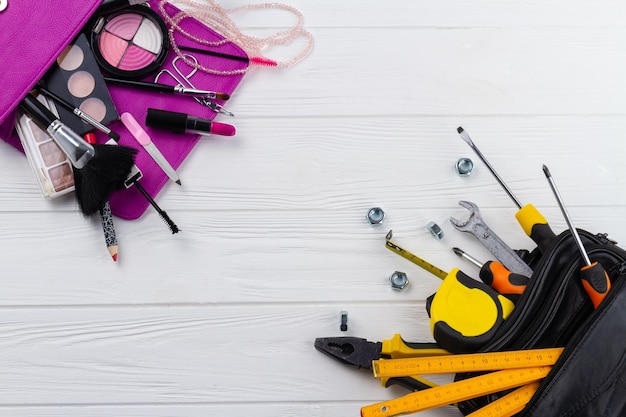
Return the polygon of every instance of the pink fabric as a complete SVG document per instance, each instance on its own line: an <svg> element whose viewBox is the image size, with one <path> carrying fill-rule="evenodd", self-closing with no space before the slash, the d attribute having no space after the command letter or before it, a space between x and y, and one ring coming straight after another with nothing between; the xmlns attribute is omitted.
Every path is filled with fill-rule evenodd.
<svg viewBox="0 0 626 417"><path fill-rule="evenodd" d="M6 9L0 13L0 73L0 83L3 87L0 96L0 137L21 150L21 145L19 139L13 130L13 125L15 109L21 100L43 76L46 71L63 50L78 33L100 4L102 0L65 0L60 4L51 6L49 2L41 0L11 1Z"/></svg>
<svg viewBox="0 0 626 417"><path fill-rule="evenodd" d="M44 74L56 58L78 33L100 2L92 0L65 0L62 6L50 7L47 2L29 0L10 2L9 8L0 14L0 62L4 63L0 71L0 77L4 90L0 97L0 137L21 150L19 139L13 129L13 113L18 103ZM144 127L148 107L181 112L213 120L215 113L195 102L192 98L111 85L109 89L119 114L126 112L133 114L151 136L153 142L174 168L178 168L199 140L199 135L176 134ZM108 127L121 135L120 144L139 149L136 162L145 177L140 182L151 196L155 197L168 180L166 175L134 139L119 120ZM116 216L127 219L137 219L151 206L135 187L113 193L110 200L112 211ZM191 79L197 88L226 92L231 96L244 75L218 76L198 71ZM192 53L201 64L213 68L227 70L246 67L247 63ZM184 19L179 25L189 32L200 38L212 40L221 39L220 35L194 19ZM241 48L229 43L213 49L221 52L247 56ZM177 33L176 38L179 45L203 47ZM176 56L171 50L163 67L173 72L172 61ZM175 81L164 75L158 82L174 85ZM166 9L171 16L179 10L168 3ZM158 0L151 0L149 5L158 13ZM97 132L98 142L104 143L107 139L101 132ZM235 124L237 119L224 120L225 116L220 116L221 120ZM153 75L144 81L155 81ZM184 172L180 172L181 178L184 184Z"/></svg>

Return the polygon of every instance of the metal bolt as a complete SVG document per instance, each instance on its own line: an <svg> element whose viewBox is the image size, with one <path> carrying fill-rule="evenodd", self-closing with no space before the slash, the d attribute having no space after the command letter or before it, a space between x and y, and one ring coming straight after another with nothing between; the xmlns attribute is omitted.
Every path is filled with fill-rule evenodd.
<svg viewBox="0 0 626 417"><path fill-rule="evenodd" d="M382 224L383 220L384 220L385 214L383 210L379 207L374 207L369 210L366 217L370 224L375 225Z"/></svg>
<svg viewBox="0 0 626 417"><path fill-rule="evenodd" d="M434 237L440 240L444 237L444 233L442 229L433 221L432 221L427 224L427 228Z"/></svg>
<svg viewBox="0 0 626 417"><path fill-rule="evenodd" d="M340 331L344 331L344 332L348 330L347 322L348 318L348 312L346 311L341 311L340 316L341 314Z"/></svg>
<svg viewBox="0 0 626 417"><path fill-rule="evenodd" d="M407 276L404 272L396 271L389 277L389 278L391 285L392 288L396 290L401 290L405 288L409 283Z"/></svg>
<svg viewBox="0 0 626 417"><path fill-rule="evenodd" d="M472 171L473 171L474 165L471 159L467 158L460 158L457 162L455 166L455 170L458 175L461 176L467 176L471 175Z"/></svg>

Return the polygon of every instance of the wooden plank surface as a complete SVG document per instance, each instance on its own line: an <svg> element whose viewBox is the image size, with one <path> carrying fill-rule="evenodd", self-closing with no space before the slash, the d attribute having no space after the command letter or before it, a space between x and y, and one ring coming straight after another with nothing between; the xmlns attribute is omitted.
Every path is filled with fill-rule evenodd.
<svg viewBox="0 0 626 417"><path fill-rule="evenodd" d="M461 124L523 202L535 204L558 233L567 228L540 168L548 164L577 226L626 242L623 126L626 121L626 5L617 1L478 1L295 1L316 41L312 55L293 68L279 70L259 68L247 75L228 106L237 114L235 138L205 137L178 171L185 186L167 185L156 199L183 231L173 236L152 209L136 221L115 220L121 247L118 264L108 258L98 220L81 216L72 197L52 202L41 198L27 162L16 150L0 143L0 275L3 282L0 300L0 357L4 358L0 381L0 415L47 417L75 416L196 417L209 415L248 416L356 416L361 406L404 394L400 388L384 389L366 371L347 368L314 350L314 337L349 335L380 341L398 332L411 341L432 341L424 304L440 281L384 248L384 235L393 228L396 242L447 270L458 265L475 277L478 269L459 260L450 249L458 245L483 261L490 255L469 236L453 230L448 218L467 216L458 200L477 202L486 221L512 248L534 248L514 219L515 206L455 131ZM237 18L253 34L282 29L292 21L270 11L266 17L248 13ZM477 164L472 176L460 179L453 170L454 162L467 155ZM411 283L404 292L392 291L387 278L396 269L407 273ZM388 215L383 226L373 228L364 220L368 208L380 205ZM445 238L437 242L424 227L432 219L444 229ZM421 413L433 417L455 417L461 414L450 407ZM349 311L349 331L339 332L339 312Z"/></svg>

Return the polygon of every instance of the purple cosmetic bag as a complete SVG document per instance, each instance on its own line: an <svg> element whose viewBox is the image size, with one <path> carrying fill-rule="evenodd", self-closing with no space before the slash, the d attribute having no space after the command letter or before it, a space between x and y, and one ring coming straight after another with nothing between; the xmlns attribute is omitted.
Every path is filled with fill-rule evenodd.
<svg viewBox="0 0 626 417"><path fill-rule="evenodd" d="M0 15L0 19L3 29L0 33L0 61L3 65L0 75L5 91L0 96L0 138L21 150L21 145L13 127L15 109L20 101L43 76L63 50L84 27L101 2L92 0L65 0L62 6L50 7L49 3L41 1L9 0L9 6ZM217 115L208 108L199 104L190 97L148 91L116 85L109 85L109 91L119 114L130 112L151 137L152 141L174 168L178 168L200 139L201 135L178 134L146 127L145 122L148 107L179 112L211 120ZM141 183L153 199L169 180L167 176L142 147L135 140L121 122L117 121L108 126L121 136L119 144L139 149L135 162L144 175ZM135 187L114 192L110 199L113 214L124 219L137 219L150 207L149 203ZM232 95L244 75L214 75L197 70L190 79L197 88L223 92ZM191 53L199 64L217 70L233 70L247 67L245 62L213 57L198 53ZM198 38L211 41L223 39L219 34L193 18L185 18L178 24L188 33ZM211 49L219 52L247 57L246 52L230 42ZM176 56L171 47L164 64L159 70L167 70L172 74L179 76L172 64ZM206 47L182 36L177 31L175 35L178 44L200 48ZM158 81L163 84L174 85L178 83L168 74L162 74ZM194 70L179 60L178 68L185 76ZM168 3L165 10L171 17L180 10ZM108 138L103 133L95 131L98 142L103 144ZM159 14L158 0L153 0L149 2L151 9ZM237 120L220 114L220 122L233 123ZM155 82L156 72L142 80ZM184 171L180 169L179 174L184 185ZM231 110L226 102L218 102Z"/></svg>
<svg viewBox="0 0 626 417"><path fill-rule="evenodd" d="M15 110L21 100L43 76L59 55L78 33L100 4L101 0L66 0L52 7L49 2L41 0L8 0L8 5L0 14L0 60L1 64L0 75L0 85L4 86L0 98L0 138L21 150L21 143L13 128Z"/></svg>

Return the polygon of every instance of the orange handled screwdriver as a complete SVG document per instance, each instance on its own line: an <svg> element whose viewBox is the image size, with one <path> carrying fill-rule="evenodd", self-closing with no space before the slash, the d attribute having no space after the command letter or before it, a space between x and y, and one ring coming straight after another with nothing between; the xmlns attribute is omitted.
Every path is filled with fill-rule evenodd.
<svg viewBox="0 0 626 417"><path fill-rule="evenodd" d="M467 260L480 268L479 276L482 281L493 288L500 294L506 297L512 301L516 302L525 289L529 281L529 278L520 274L512 273L502 264L496 261L489 261L484 264L461 249L454 247L453 252L462 258Z"/></svg>
<svg viewBox="0 0 626 417"><path fill-rule="evenodd" d="M462 140L466 142L483 162L498 182L513 201L519 210L515 214L516 219L523 229L526 234L535 242L542 253L546 253L556 238L555 234L551 229L545 217L531 204L522 205L506 184L498 174L462 127L458 127L457 130Z"/></svg>
<svg viewBox="0 0 626 417"><path fill-rule="evenodd" d="M552 177L546 165L543 165L543 170L571 232L584 260L585 264L581 269L580 276L584 288L591 299L595 309L603 301L611 287L609 278L604 268L597 262L591 262L578 233L564 204Z"/></svg>

